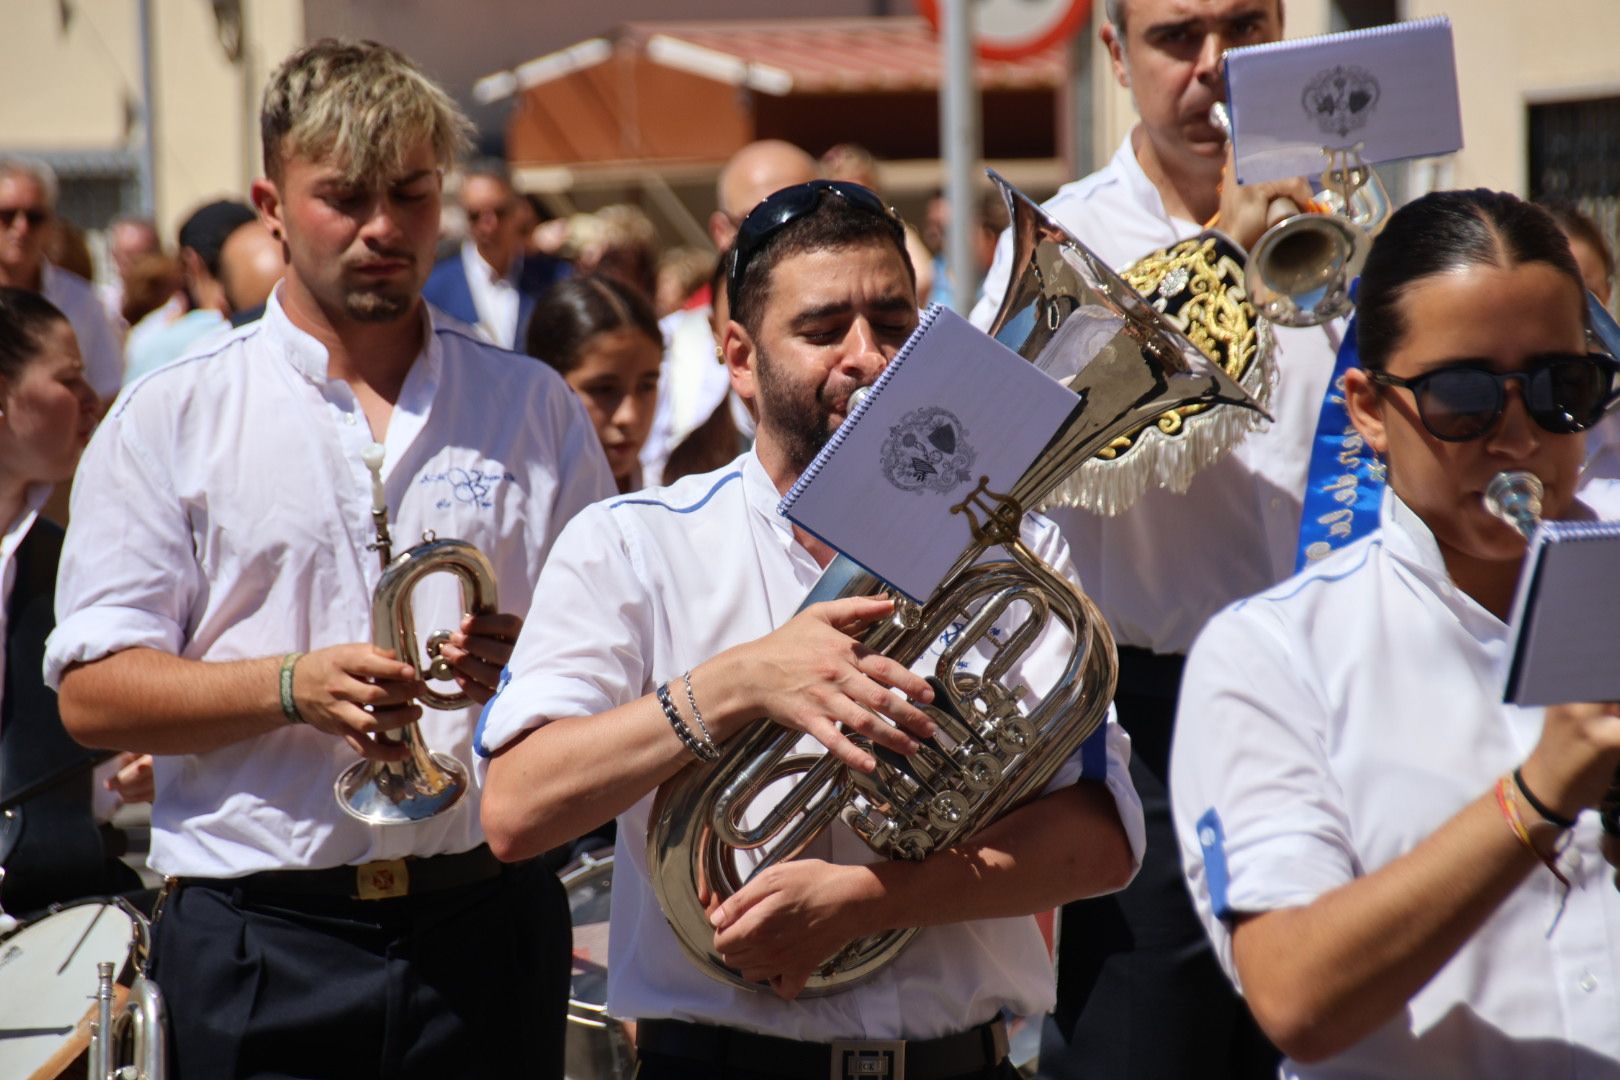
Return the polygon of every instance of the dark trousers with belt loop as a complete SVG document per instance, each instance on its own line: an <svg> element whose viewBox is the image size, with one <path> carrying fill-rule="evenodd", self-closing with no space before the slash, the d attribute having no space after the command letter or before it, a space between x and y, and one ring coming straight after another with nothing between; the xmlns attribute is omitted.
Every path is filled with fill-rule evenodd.
<svg viewBox="0 0 1620 1080"><path fill-rule="evenodd" d="M1019 1073L1007 1058L1006 1030L998 1019L957 1034L929 1040L851 1041L822 1044L762 1035L731 1028L672 1020L645 1020L638 1027L639 1061L635 1080L1018 1080Z"/></svg>
<svg viewBox="0 0 1620 1080"><path fill-rule="evenodd" d="M1147 845L1143 865L1135 881L1121 893L1070 903L1063 908L1058 960L1058 1004L1043 1031L1038 1075L1045 1080L1176 1080L1187 1077L1268 1080L1275 1077L1281 1054L1268 1041L1218 965L1185 886L1169 803L1168 770L1172 733L1184 659L1122 645L1116 705L1119 720L1132 739L1131 777L1143 805Z"/></svg>
<svg viewBox="0 0 1620 1080"><path fill-rule="evenodd" d="M567 901L554 873L537 863L480 869L472 881L385 899L363 900L307 887L303 874L334 882L344 871L276 872L234 881L186 881L169 897L154 927L151 973L164 995L169 1015L171 1076L177 1080L225 1080L238 1077L444 1080L502 1075L561 1078L571 942ZM408 860L416 878L431 879L420 867L433 860ZM470 854L442 857L463 868Z"/></svg>

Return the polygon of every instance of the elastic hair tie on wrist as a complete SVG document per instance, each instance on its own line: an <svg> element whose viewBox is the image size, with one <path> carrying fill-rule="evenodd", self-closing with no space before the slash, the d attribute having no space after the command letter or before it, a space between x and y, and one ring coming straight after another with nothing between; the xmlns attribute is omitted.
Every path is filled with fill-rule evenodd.
<svg viewBox="0 0 1620 1080"><path fill-rule="evenodd" d="M1576 824L1574 820L1559 814L1546 805L1531 792L1522 777L1521 767L1516 767L1511 774L1518 791L1532 809L1546 822L1562 830L1570 829Z"/></svg>

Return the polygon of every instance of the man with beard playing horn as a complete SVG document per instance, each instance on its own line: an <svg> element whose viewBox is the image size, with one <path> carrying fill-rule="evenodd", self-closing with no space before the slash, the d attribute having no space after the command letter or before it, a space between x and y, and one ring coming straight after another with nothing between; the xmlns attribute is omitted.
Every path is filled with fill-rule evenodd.
<svg viewBox="0 0 1620 1080"><path fill-rule="evenodd" d="M524 610L543 558L566 518L614 489L608 468L577 398L550 369L440 324L419 296L437 238L442 174L463 142L466 122L445 94L399 53L380 45L323 41L295 53L271 77L261 113L266 174L252 189L261 218L283 245L289 266L262 319L127 388L86 452L76 486L46 675L59 683L64 722L83 743L148 751L158 756L151 865L179 881L154 925L153 973L169 1002L175 1075L196 1080L235 1076L447 1077L506 1074L561 1076L569 919L559 882L540 866L502 866L483 843L475 793L437 817L380 828L349 816L333 797L333 779L360 756L397 762L404 748L378 737L420 718L425 745L467 761L475 708L422 714L415 666L372 647L371 603L381 572L373 540L372 478L363 459L373 442L384 448L380 482L401 549L426 532L470 541L492 560L502 607ZM514 614L463 615L459 597L441 576L415 591L417 623L456 628L443 653L474 700L487 699L522 623Z"/></svg>
<svg viewBox="0 0 1620 1080"><path fill-rule="evenodd" d="M549 599L546 619L530 618L510 665L511 679L485 712L477 748L488 755L484 822L493 848L504 858L529 857L618 815L607 1008L637 1026L642 1079L866 1076L835 1042L903 1039L906 1077L1013 1077L998 1016L1045 1012L1055 989L1046 948L1031 913L1124 885L1141 855L1140 811L1125 774L1129 745L1111 718L1070 758L1040 795L958 845L918 862L881 861L843 825L834 824L799 858L765 870L713 911L714 944L725 963L762 987L747 989L712 978L690 960L663 916L648 877L647 837L656 789L703 752L770 722L804 733L799 747L831 752L853 769L872 771L875 758L840 732L839 725L901 755L914 752L933 724L913 703L933 700L929 684L899 663L865 649L851 636L892 611L888 599L853 597L795 611L835 552L777 514L777 504L845 416L852 391L875 380L919 322L900 221L864 187L820 181L778 191L753 210L740 228L729 284L732 306L722 345L735 388L760 414L757 444L725 468L591 507L564 530L537 586ZM798 996L813 972L853 939L903 926L922 928L904 952L854 988L823 996ZM1072 573L1055 529L1033 516L1024 524L1023 541L1060 574ZM1036 685L1053 657L1038 646L1007 679Z"/></svg>

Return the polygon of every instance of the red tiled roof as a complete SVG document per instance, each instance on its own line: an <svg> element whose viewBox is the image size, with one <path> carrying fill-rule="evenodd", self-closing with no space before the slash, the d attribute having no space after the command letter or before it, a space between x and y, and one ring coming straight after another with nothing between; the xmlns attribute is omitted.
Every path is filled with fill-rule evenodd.
<svg viewBox="0 0 1620 1080"><path fill-rule="evenodd" d="M623 38L644 49L659 41L674 43L675 66L713 59L716 76L740 83L751 68L757 77L745 80L768 93L830 94L936 90L941 82L941 45L931 26L921 17L749 20L632 23L622 27ZM1063 49L1059 45L1025 61L978 61L978 79L981 89L1048 89L1060 86L1064 77ZM729 66L730 76L718 74Z"/></svg>

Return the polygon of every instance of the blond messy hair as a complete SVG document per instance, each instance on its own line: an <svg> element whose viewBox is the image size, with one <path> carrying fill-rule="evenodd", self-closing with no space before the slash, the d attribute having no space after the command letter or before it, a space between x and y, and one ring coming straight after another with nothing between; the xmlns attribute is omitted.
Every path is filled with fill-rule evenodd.
<svg viewBox="0 0 1620 1080"><path fill-rule="evenodd" d="M410 148L423 138L431 139L440 167L447 168L471 146L472 124L445 92L399 51L371 41L346 41L327 38L296 51L275 70L265 90L260 119L265 171L272 180L279 180L284 159L293 154L329 160L343 168L347 180L397 175Z"/></svg>

